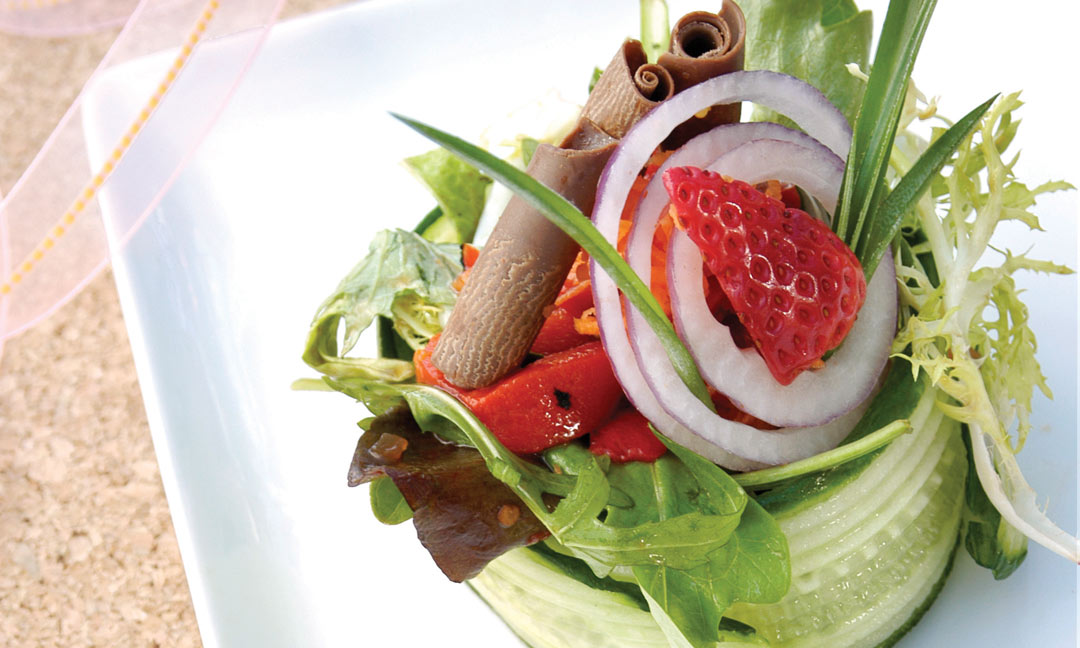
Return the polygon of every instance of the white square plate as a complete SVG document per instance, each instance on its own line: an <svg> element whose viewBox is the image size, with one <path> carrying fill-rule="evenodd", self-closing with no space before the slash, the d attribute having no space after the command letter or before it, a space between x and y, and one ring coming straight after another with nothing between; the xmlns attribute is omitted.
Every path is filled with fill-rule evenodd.
<svg viewBox="0 0 1080 648"><path fill-rule="evenodd" d="M491 122L553 88L572 100L582 101L593 66L605 66L621 39L638 32L637 2L561 0L546 3L373 0L279 25L216 128L143 228L114 256L114 269L161 469L204 642L206 646L517 645L517 640L470 590L446 581L416 540L410 524L384 528L370 516L365 490L344 487L362 410L342 395L290 392L291 380L311 373L299 360L311 315L343 274L364 254L374 230L392 226L410 227L431 207L431 199L398 163L401 158L430 147L386 114L392 109L473 139ZM927 37L915 76L926 93L946 95L942 106L955 118L993 93L1025 87L1022 173L1033 184L1052 178L1080 179L1072 101L1055 69L1065 63L1075 16L1047 20L1037 8L1014 15L1003 3L984 3L979 14L942 2ZM1001 584L962 553L939 601L901 646L1075 646L1076 568L1034 544L1024 566ZM1058 400L1036 399L1035 428L1020 461L1060 525L1076 530L1076 278L1023 277L1044 365ZM99 161L126 124L118 117L140 106L171 58L157 55L113 69L93 91L84 123L93 154ZM1039 209L1048 233L1031 252L1076 266L1076 193L1046 197ZM167 126L154 122L141 136L148 152L172 144ZM184 74L213 75L214 49L209 46ZM1013 227L998 242L1019 251L1028 247L1026 234ZM101 199L105 214L125 187L113 186ZM673 17L689 6L672 1Z"/></svg>

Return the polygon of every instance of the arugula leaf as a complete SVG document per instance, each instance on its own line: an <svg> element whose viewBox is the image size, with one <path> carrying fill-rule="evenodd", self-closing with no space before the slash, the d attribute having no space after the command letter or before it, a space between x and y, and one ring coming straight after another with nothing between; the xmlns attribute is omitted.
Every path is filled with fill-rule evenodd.
<svg viewBox="0 0 1080 648"><path fill-rule="evenodd" d="M689 645L695 648L716 645L723 612L735 601L768 602L780 599L787 590L790 570L786 540L773 520L721 469L707 460L657 435L672 452L651 464L633 463L614 466L608 474L612 486L629 494L635 505L630 508L609 507L606 522L616 526L648 520L666 520L695 510L729 519L731 524L721 546L709 553L706 563L678 570L667 564L634 565L632 572L648 602L652 613L673 645ZM730 582L733 578L748 582Z"/></svg>
<svg viewBox="0 0 1080 648"><path fill-rule="evenodd" d="M424 228L423 236L432 242L463 243L471 241L484 208L487 189L492 180L484 176L476 169L442 149L435 149L426 153L405 159L405 164L428 188L437 200L442 213L433 223Z"/></svg>
<svg viewBox="0 0 1080 648"><path fill-rule="evenodd" d="M442 329L443 321L457 297L450 284L462 270L459 245L453 244L434 244L413 233L400 230L385 230L378 233L370 246L368 255L346 276L320 307L313 321L303 358L310 366L327 375L342 378L355 377L398 382L412 377L411 362L391 358L363 359L345 357L355 345L360 335L378 315L392 319L394 330L413 348L419 348ZM345 324L344 340L339 350L338 345L339 324L343 319Z"/></svg>
<svg viewBox="0 0 1080 648"><path fill-rule="evenodd" d="M633 573L649 605L651 613L663 630L670 644L677 646L689 646L693 648L704 648L716 645L722 612L727 606L720 607L714 602L710 585L707 581L709 566L705 565L690 572L677 571L663 566L642 566L634 568Z"/></svg>
<svg viewBox="0 0 1080 648"><path fill-rule="evenodd" d="M715 645L723 612L734 602L763 603L777 602L786 594L790 586L790 559L787 542L774 519L756 501L749 499L737 527L728 542L711 554L707 564L690 570L678 571L662 566L636 566L633 571L653 613L673 645L688 645L698 648ZM753 641L753 637L739 636L740 641Z"/></svg>
<svg viewBox="0 0 1080 648"><path fill-rule="evenodd" d="M739 524L730 541L709 558L710 580L713 585L714 599L718 601L757 603L769 603L779 601L787 592L790 586L790 557L787 541L774 518L755 500L749 499Z"/></svg>
<svg viewBox="0 0 1080 648"><path fill-rule="evenodd" d="M711 513L717 515L728 515L739 514L744 510L748 497L741 487L724 471L712 462L664 437L651 428L656 435L664 444L687 468L697 481L702 491L703 496L701 506Z"/></svg>
<svg viewBox="0 0 1080 648"><path fill-rule="evenodd" d="M729 527L719 540L726 542L737 527L748 497L723 471L710 464L719 475L693 470L673 454L667 454L652 463L633 462L614 467L609 474L613 486L629 494L635 503L631 508L608 508L607 523L617 526L638 523L643 520L665 520L696 510L706 511L729 520ZM686 641L696 648L716 643L719 623L726 604L717 606L708 579L710 568L707 562L688 570L674 569L665 564L650 564L635 566L632 572L648 602L655 618L666 620L661 625L674 645Z"/></svg>
<svg viewBox="0 0 1080 648"><path fill-rule="evenodd" d="M869 11L859 12L852 0L741 0L740 4L746 17L747 27L745 69L762 69L782 72L800 78L821 90L831 102L841 110L850 122L854 122L864 90L864 83L846 70L845 64L854 63L864 70L868 64L872 32L872 19ZM757 108L753 116L757 120L789 122L772 111Z"/></svg>
<svg viewBox="0 0 1080 648"><path fill-rule="evenodd" d="M476 447L491 475L510 488L552 534L549 544L589 565L599 578L616 572L639 580L645 594L661 602L655 613L672 616L673 627L702 647L716 641L722 613L733 600L762 600L787 580L786 547L786 541L775 525L755 514L746 519L744 511L757 506L728 474L707 460L672 443L672 452L653 464L637 463L614 465L574 443L550 449L542 455L549 469L508 452L463 404L441 390L423 385L378 383L359 379L326 379L328 384L384 412L404 399L420 429L452 442ZM393 518L392 496L376 502L382 517ZM755 582L728 583L730 578L749 579ZM746 642L750 640L741 633L735 639Z"/></svg>
<svg viewBox="0 0 1080 648"><path fill-rule="evenodd" d="M507 450L466 407L448 394L432 387L412 384L362 384L358 381L327 381L369 401L375 396L380 406L386 407L394 393L407 402L418 425L423 429L455 443L469 445L478 449L492 475L512 489L563 545L599 563L611 566L653 563L659 553L676 568L703 563L706 555L722 541L728 521L694 512L659 523L648 522L625 528L616 528L599 521L598 516L611 500L617 504L626 503L625 496L612 495L599 459L580 446L570 444L547 452L544 457L553 465L559 466L561 475L526 461ZM562 498L552 511L544 494L556 495Z"/></svg>
<svg viewBox="0 0 1080 648"><path fill-rule="evenodd" d="M526 505L544 524L561 544L596 563L609 566L655 563L657 555L663 555L667 563L678 569L704 563L707 554L723 542L734 526L731 520L694 511L661 521L647 521L627 527L615 527L597 519L608 504L623 507L632 504L623 492L613 492L603 469L601 460L581 446L572 444L552 449L545 453L545 461L559 469L559 474L531 463L508 451L465 406L448 394L436 388L413 384L392 384L327 378L328 384L362 401L378 414L386 411L404 399L422 430L436 434L446 441L478 448L493 476L514 490ZM552 511L544 494L562 497Z"/></svg>
<svg viewBox="0 0 1080 648"><path fill-rule="evenodd" d="M886 189L885 175L915 60L937 0L894 0L890 4L881 32L871 72L853 128L852 145L845 168L833 229L850 248L855 248L867 217L880 202Z"/></svg>
<svg viewBox="0 0 1080 648"><path fill-rule="evenodd" d="M728 482L721 487L725 492L719 499L704 486L691 469L674 455L665 455L651 463L631 462L613 466L607 475L612 486L629 496L634 505L627 507L608 506L605 523L618 527L632 526L645 521L661 521L696 512L727 518L729 527L716 539L722 542L733 532L748 498L744 491L725 473L717 469Z"/></svg>

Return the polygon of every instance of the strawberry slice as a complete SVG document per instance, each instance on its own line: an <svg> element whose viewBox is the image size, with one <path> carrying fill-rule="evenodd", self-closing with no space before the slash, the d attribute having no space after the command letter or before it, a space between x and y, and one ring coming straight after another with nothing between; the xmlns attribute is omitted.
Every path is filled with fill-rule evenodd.
<svg viewBox="0 0 1080 648"><path fill-rule="evenodd" d="M667 170L663 177L678 226L686 232L702 252L707 267L714 275L773 376L782 384L790 384L800 372L818 364L825 353L839 344L849 331L866 296L866 280L856 255L824 224L800 209L786 208L782 202L767 196L747 183L689 166Z"/></svg>

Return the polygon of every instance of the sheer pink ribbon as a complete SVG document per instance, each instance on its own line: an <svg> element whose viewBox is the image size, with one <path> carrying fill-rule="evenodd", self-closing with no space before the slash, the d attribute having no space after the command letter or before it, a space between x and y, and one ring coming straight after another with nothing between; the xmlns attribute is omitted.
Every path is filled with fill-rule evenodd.
<svg viewBox="0 0 1080 648"><path fill-rule="evenodd" d="M0 31L29 36L57 37L89 32L123 24L133 12L138 0L0 0Z"/></svg>
<svg viewBox="0 0 1080 648"><path fill-rule="evenodd" d="M119 35L49 138L7 196L0 196L0 351L4 340L30 327L67 302L107 264L110 253L105 231L121 246L155 208L216 121L255 58L286 0L0 0L0 30L37 35L69 34L123 22ZM117 139L108 158L92 167L82 129L87 99L95 84L131 69L135 60L153 53L167 57L172 62L140 110L123 117L129 126ZM164 113L173 141L182 143L168 150L141 151L140 132ZM140 180L138 189L112 193L105 223L96 197L116 179L137 171ZM186 69L208 47L214 47L215 79L205 80L184 75ZM138 170L128 163L132 157L144 161Z"/></svg>

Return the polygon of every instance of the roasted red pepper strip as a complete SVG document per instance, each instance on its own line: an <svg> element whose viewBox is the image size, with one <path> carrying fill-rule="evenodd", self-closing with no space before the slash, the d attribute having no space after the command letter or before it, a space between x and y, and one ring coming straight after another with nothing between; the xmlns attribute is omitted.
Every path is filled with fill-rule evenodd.
<svg viewBox="0 0 1080 648"><path fill-rule="evenodd" d="M624 463L632 461L653 462L666 452L666 448L650 429L648 420L635 409L629 408L620 412L613 418L590 435L590 451L598 455L608 455L615 463Z"/></svg>
<svg viewBox="0 0 1080 648"><path fill-rule="evenodd" d="M462 254L463 264L465 269L470 269L475 263L479 255L479 249L470 244L467 243L463 245Z"/></svg>
<svg viewBox="0 0 1080 648"><path fill-rule="evenodd" d="M453 386L431 362L431 354L438 339L415 353L414 360L418 382L440 387L457 397L486 425L501 443L516 454L532 454L569 441L592 431L608 419L623 395L600 342L593 342L544 357L490 386L474 390L463 390Z"/></svg>
<svg viewBox="0 0 1080 648"><path fill-rule="evenodd" d="M587 280L565 289L557 298L552 310L545 320L530 350L531 354L546 355L566 350L590 342L595 341L595 337L581 334L575 329L574 320L582 315L584 311L593 306L593 301L590 281Z"/></svg>

